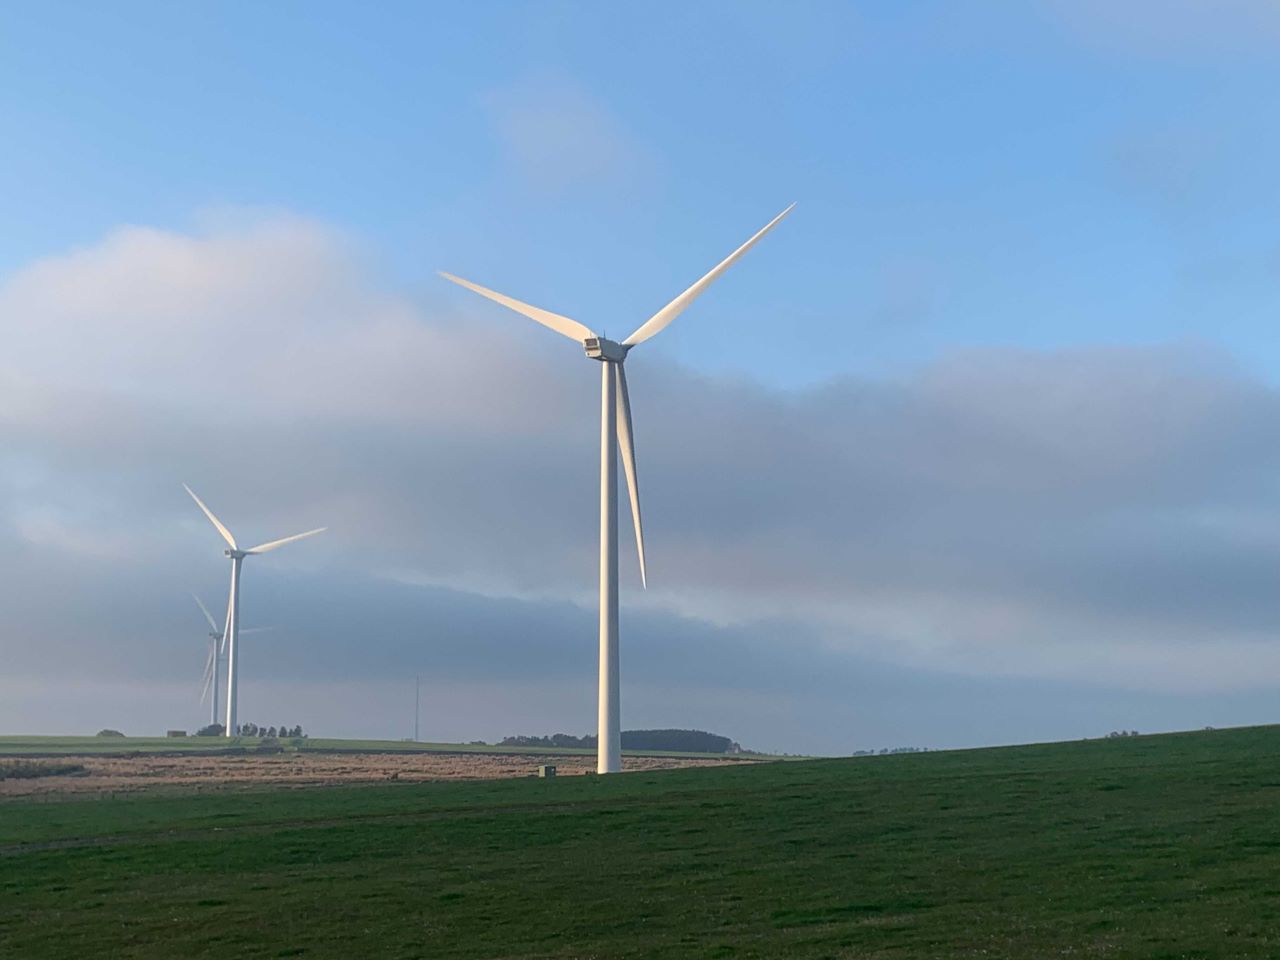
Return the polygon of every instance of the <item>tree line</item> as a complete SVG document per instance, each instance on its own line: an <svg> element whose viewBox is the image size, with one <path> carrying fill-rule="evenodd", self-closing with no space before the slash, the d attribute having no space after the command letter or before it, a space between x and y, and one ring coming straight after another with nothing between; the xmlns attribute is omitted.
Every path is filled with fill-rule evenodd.
<svg viewBox="0 0 1280 960"><path fill-rule="evenodd" d="M263 727L253 723L237 724L235 732L237 736L268 738L302 738L306 736L300 724L291 727L283 725L277 727L273 726ZM225 727L221 724L210 724L197 731L197 736L222 736L225 732Z"/></svg>
<svg viewBox="0 0 1280 960"><path fill-rule="evenodd" d="M741 745L727 737L703 731L682 729L659 729L622 731L621 736L622 749L727 754L744 752ZM596 735L575 736L561 733L548 736L517 735L504 738L498 745L503 746L594 749L598 743Z"/></svg>

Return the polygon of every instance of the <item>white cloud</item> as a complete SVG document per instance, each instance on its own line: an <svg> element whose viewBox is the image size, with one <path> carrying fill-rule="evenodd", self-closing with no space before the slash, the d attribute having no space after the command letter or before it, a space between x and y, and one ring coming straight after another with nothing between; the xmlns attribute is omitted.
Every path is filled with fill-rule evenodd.
<svg viewBox="0 0 1280 960"><path fill-rule="evenodd" d="M639 592L628 533L623 540L628 616L647 617L663 643L713 627L771 635L794 657L858 657L979 677L1038 677L1148 690L1217 690L1265 684L1276 663L1265 641L1280 614L1270 572L1277 568L1280 506L1274 487L1280 407L1273 391L1199 349L1187 347L1037 352L985 351L959 355L893 383L845 380L794 393L714 378L638 356L630 365L653 588ZM185 479L247 540L328 523L331 533L262 561L265 568L321 579L372 574L469 591L473 598L512 596L593 602L597 385L594 367L564 354L555 338L518 355L510 347L510 319L480 301L465 317L440 303L418 304L371 281L355 244L324 225L277 217L191 235L128 227L83 250L36 263L0 284L0 549L26 573L2 579L27 630L59 632L73 648L88 623L125 647L150 635L140 623L116 618L122 587L98 589L109 554L113 575L137 578L132 603L160 589L183 595L182 579L222 578L219 545L178 486ZM336 662L355 656L342 635L327 639ZM369 593L350 598L376 618L382 603ZM528 630L562 630L539 613ZM332 628L315 621L311 643Z"/></svg>

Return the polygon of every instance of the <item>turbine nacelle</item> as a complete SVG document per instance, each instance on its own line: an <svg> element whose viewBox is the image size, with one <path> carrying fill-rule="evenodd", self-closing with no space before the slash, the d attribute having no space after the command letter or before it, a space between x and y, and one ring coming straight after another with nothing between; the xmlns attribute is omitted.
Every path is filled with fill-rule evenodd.
<svg viewBox="0 0 1280 960"><path fill-rule="evenodd" d="M234 560L242 559L246 556L264 553L289 543L306 538L324 531L328 528L318 528L298 534L264 543L245 549L239 548L237 541L229 530L185 483L184 488L220 534L228 546L224 551L224 555Z"/></svg>
<svg viewBox="0 0 1280 960"><path fill-rule="evenodd" d="M583 344L587 357L605 362L621 362L625 360L630 347L603 337L592 337L584 340Z"/></svg>

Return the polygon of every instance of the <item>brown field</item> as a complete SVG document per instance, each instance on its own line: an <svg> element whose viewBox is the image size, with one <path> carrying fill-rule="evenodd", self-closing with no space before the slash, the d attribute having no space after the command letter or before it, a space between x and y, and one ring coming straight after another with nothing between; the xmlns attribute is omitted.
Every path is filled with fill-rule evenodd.
<svg viewBox="0 0 1280 960"><path fill-rule="evenodd" d="M148 755L128 757L58 756L58 762L79 763L86 769L83 774L0 780L0 797L69 794L98 794L136 791L160 787L176 787L210 790L258 785L303 786L326 784L385 782L391 780L406 782L524 777L536 775L539 765L550 764L557 768L557 775L581 775L594 771L595 757L485 754L395 753L344 754L296 753L272 755ZM625 757L624 771L652 770L751 762L738 760L650 757Z"/></svg>

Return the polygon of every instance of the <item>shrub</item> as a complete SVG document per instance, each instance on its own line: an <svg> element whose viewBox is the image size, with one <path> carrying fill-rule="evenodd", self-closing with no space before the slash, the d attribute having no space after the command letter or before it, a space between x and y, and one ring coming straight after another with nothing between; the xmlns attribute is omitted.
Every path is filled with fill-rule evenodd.
<svg viewBox="0 0 1280 960"><path fill-rule="evenodd" d="M85 769L84 764L60 762L48 762L24 760L16 760L7 762L0 762L0 780L11 779L31 779L41 777L74 775L84 773Z"/></svg>
<svg viewBox="0 0 1280 960"><path fill-rule="evenodd" d="M104 728L97 733L96 736L101 737L124 737L124 734L120 731L109 728Z"/></svg>

